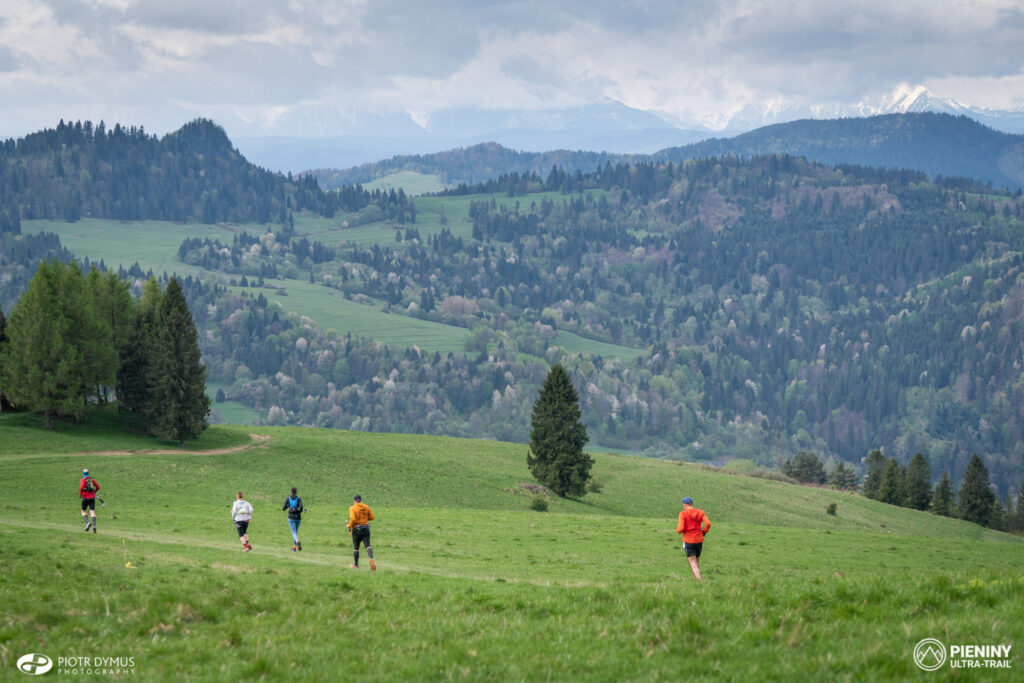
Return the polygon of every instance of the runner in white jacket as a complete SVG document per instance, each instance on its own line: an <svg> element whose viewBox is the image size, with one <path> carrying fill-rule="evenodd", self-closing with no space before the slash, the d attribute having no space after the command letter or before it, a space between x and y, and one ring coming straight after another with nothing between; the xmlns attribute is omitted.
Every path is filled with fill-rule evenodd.
<svg viewBox="0 0 1024 683"><path fill-rule="evenodd" d="M251 551L252 548L249 542L248 531L248 527L252 517L253 511L252 505L244 499L243 493L240 490L237 494L237 499L234 503L232 509L232 517L242 544L242 551Z"/></svg>

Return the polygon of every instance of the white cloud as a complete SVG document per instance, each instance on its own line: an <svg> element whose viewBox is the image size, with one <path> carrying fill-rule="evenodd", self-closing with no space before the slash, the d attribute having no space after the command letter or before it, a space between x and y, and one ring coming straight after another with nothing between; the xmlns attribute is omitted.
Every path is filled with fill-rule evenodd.
<svg viewBox="0 0 1024 683"><path fill-rule="evenodd" d="M251 120L279 120L291 109L310 106L374 113L414 112L425 122L431 113L455 107L536 109L572 106L608 99L709 124L723 121L752 101L785 101L811 105L856 102L887 93L901 83L919 84L972 105L1011 106L1024 101L1024 15L1017 0L957 1L806 0L661 3L641 0L591 0L496 2L457 0L442 3L395 0L246 0L6 0L0 7L0 114L9 134L20 134L84 112L131 113L152 129L177 127L186 118L235 110Z"/></svg>

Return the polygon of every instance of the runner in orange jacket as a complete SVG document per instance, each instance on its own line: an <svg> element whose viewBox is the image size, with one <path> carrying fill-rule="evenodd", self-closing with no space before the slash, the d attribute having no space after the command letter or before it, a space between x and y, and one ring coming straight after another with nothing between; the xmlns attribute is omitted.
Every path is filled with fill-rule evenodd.
<svg viewBox="0 0 1024 683"><path fill-rule="evenodd" d="M704 537L709 531L711 526L711 521L703 511L694 507L692 497L686 497L682 499L683 509L679 514L677 532L683 534L683 547L693 575L698 580L702 580L699 563Z"/></svg>

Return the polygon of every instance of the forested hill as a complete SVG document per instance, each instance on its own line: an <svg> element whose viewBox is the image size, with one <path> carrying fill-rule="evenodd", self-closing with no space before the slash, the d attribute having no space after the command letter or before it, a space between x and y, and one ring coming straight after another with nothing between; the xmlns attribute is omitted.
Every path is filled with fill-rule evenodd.
<svg viewBox="0 0 1024 683"><path fill-rule="evenodd" d="M548 363L563 361L580 391L583 416L593 444L647 451L653 455L722 462L740 457L767 466L802 450L856 465L875 447L906 464L918 451L929 457L936 479L947 469L957 482L973 452L983 457L1002 494L1018 488L1024 472L1024 204L1018 197L973 192L970 183L931 184L923 173L848 166L833 168L787 156L610 166L590 175L558 173L495 184L496 195L442 199L467 211L472 231L405 227L384 245L339 244L321 261L299 237L252 257L246 244L186 243L178 253L184 261L236 277L291 268L344 295L389 305L391 311L467 328L465 355L434 356L313 332L299 321L279 318L263 296L242 300L195 294L195 310L213 310L203 348L212 380L225 384L227 395L265 412L271 421L358 429L436 433L527 441L533 399ZM564 332L638 350L633 360L566 353L557 336ZM548 189L546 194L518 194L523 188Z"/></svg>
<svg viewBox="0 0 1024 683"><path fill-rule="evenodd" d="M607 163L673 161L728 155L747 157L777 153L799 156L829 164L851 164L923 171L931 176L966 177L1013 190L1024 186L1024 136L997 132L968 118L934 113L913 113L833 120L803 120L769 126L728 139L712 139L686 146L669 148L650 155L617 155L589 152L556 151L540 153L512 151L492 143L427 155L402 156L345 170L321 169L311 172L325 188L367 182L404 170L437 175L451 187L464 183L471 185L511 173L546 175L554 165L569 173L594 171Z"/></svg>
<svg viewBox="0 0 1024 683"><path fill-rule="evenodd" d="M0 144L0 223L0 231L13 231L14 217L74 220L87 217L127 220L156 220L249 223L286 223L290 212L304 209L331 216L337 208L337 196L324 193L311 176L297 180L253 166L233 147L223 129L208 120L198 119L161 138L148 135L143 128L97 125L87 122L64 123L17 140L9 139Z"/></svg>
<svg viewBox="0 0 1024 683"><path fill-rule="evenodd" d="M492 142L425 155L400 155L393 158L348 169L319 169L308 172L327 190L369 182L398 172L407 171L439 176L446 185L477 184L509 173L530 174L546 174L554 165L569 173L592 171L609 162L618 163L632 157L601 152L558 150L542 152L515 151Z"/></svg>
<svg viewBox="0 0 1024 683"><path fill-rule="evenodd" d="M968 177L1013 191L1024 186L1024 136L995 131L965 116L924 112L831 120L803 120L764 127L729 139L712 139L686 146L667 149L650 156L651 160L679 160L725 155L750 156L777 153L799 156L829 164L855 164L878 167L920 170L934 176Z"/></svg>

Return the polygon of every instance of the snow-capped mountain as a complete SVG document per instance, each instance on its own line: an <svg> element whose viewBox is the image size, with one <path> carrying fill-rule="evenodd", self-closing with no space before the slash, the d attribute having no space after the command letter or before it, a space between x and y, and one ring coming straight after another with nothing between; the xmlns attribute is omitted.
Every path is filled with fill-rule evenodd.
<svg viewBox="0 0 1024 683"><path fill-rule="evenodd" d="M810 104L800 99L781 96L769 97L751 101L735 113L721 130L725 133L741 133L768 125L802 119L827 119L861 117L898 113L933 112L967 116L997 130L1012 133L1024 133L1024 103L1010 110L995 110L969 106L952 99L934 94L925 87L902 84L884 96L864 99L852 104L834 103Z"/></svg>

